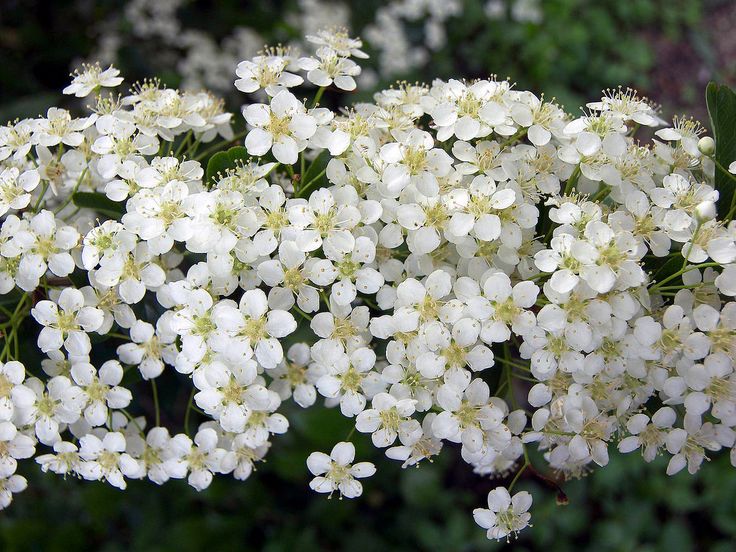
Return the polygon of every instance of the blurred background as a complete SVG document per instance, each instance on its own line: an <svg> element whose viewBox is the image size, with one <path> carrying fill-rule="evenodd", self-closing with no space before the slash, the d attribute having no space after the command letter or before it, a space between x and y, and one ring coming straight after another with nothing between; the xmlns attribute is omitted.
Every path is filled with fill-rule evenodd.
<svg viewBox="0 0 736 552"><path fill-rule="evenodd" d="M83 62L115 63L129 82L156 75L169 86L213 89L236 109L243 100L232 88L235 65L268 44L300 45L304 34L328 26L341 26L362 37L372 58L364 64L360 92L343 98L345 104L370 98L370 91L398 80L430 82L434 77L508 77L520 87L555 98L574 114L582 103L599 98L602 88L631 85L661 105L664 117L686 113L708 125L702 91L709 80L736 83L736 3L732 0L289 0L54 0L0 0L0 121L40 114L51 105L68 105L60 93L70 71ZM470 473L450 446L434 463L404 470L380 456L361 435L354 437L360 459L376 462L379 474L366 481L364 497L354 501L331 499L309 492L305 459L312 450L328 450L349 433L350 423L333 410L287 411L293 430L276 440L266 460L246 483L220 476L206 492L196 493L181 481L159 488L147 482L132 482L125 494L99 483L88 483L41 474L33 465L21 468L30 485L0 517L0 550L146 550L353 550L467 550L626 551L735 550L736 534L736 477L725 456L708 463L697 476L665 477L663 460L646 466L637 455L612 455L611 464L581 480L561 483L569 504L557 505L556 492L526 472L516 487L534 493L533 526L510 544L488 542L471 517L472 508L483 506L488 490L507 481L483 479Z"/></svg>

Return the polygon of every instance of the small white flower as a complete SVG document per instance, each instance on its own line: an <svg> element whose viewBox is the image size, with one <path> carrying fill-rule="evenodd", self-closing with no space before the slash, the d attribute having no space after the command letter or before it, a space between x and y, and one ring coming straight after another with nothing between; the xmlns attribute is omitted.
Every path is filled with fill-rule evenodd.
<svg viewBox="0 0 736 552"><path fill-rule="evenodd" d="M46 300L41 301L30 311L38 323L44 326L38 337L38 346L44 352L61 349L62 345L70 354L78 356L88 354L91 348L90 340L87 334L96 330L100 327L103 321L103 312L96 308L84 306L84 297L80 290L73 288L65 288L59 296L57 302Z"/></svg>
<svg viewBox="0 0 736 552"><path fill-rule="evenodd" d="M80 439L79 457L83 460L77 471L86 480L99 480L103 479L118 489L125 490L127 486L125 479L130 474L136 474L139 470L138 462L125 452L126 442L124 435L119 432L107 432L102 439L92 434L87 434Z"/></svg>
<svg viewBox="0 0 736 552"><path fill-rule="evenodd" d="M117 360L111 360L104 363L98 371L90 363L75 363L71 369L71 375L75 383L84 390L87 400L83 413L85 420L94 427L103 425L108 418L108 409L119 409L126 408L132 400L132 395L129 390L119 386L123 376L123 368Z"/></svg>
<svg viewBox="0 0 736 552"><path fill-rule="evenodd" d="M111 66L104 70L97 64L93 65L82 65L82 72L76 71L73 75L72 83L63 89L63 94L75 95L76 97L83 98L102 87L114 88L121 84L124 79L119 76L119 70Z"/></svg>
<svg viewBox="0 0 736 552"><path fill-rule="evenodd" d="M287 70L293 64L288 52L270 51L262 55L255 56L250 60L241 61L236 68L236 74L239 78L233 83L237 89L246 93L253 93L263 88L269 96L273 96L283 89L298 86L304 81L301 77Z"/></svg>
<svg viewBox="0 0 736 552"><path fill-rule="evenodd" d="M372 408L364 410L356 416L356 429L363 433L371 433L372 440L375 446L381 448L391 446L399 435L403 436L402 441L411 439L410 435L415 434L421 435L421 427L418 421L410 418L415 409L415 401L411 399L397 399L388 393L379 393L372 399Z"/></svg>
<svg viewBox="0 0 736 552"><path fill-rule="evenodd" d="M15 361L10 361L5 363L0 362L0 421L8 421L12 420L15 412L15 404L13 398L13 393L15 388L23 383L25 376L25 369L22 363Z"/></svg>
<svg viewBox="0 0 736 552"><path fill-rule="evenodd" d="M298 159L298 154L306 148L308 139L313 136L317 128L317 121L306 112L304 105L292 94L285 90L281 90L271 100L270 105L262 104L251 104L244 109L243 114L247 122L252 128L245 140L245 145L250 155L263 156L271 150L277 161L284 164L293 165Z"/></svg>
<svg viewBox="0 0 736 552"><path fill-rule="evenodd" d="M19 432L15 425L8 421L4 421L0 423L0 479L5 479L13 475L17 468L17 460L24 459L32 457L35 452L35 444L33 439L27 435Z"/></svg>
<svg viewBox="0 0 736 552"><path fill-rule="evenodd" d="M532 496L526 491L517 492L512 498L506 487L497 487L488 493L488 508L476 508L473 512L474 519L479 526L487 530L488 539L500 540L516 534L529 525L531 515L527 512L532 503Z"/></svg>
<svg viewBox="0 0 736 552"><path fill-rule="evenodd" d="M13 237L12 244L22 256L21 257L16 278L19 287L29 292L38 286L40 278L49 270L58 277L65 277L74 271L74 261L69 251L77 245L80 236L76 229L70 226L60 226L53 213L47 210L43 210L31 218L29 226L19 232Z"/></svg>
<svg viewBox="0 0 736 552"><path fill-rule="evenodd" d="M307 57L298 59L298 64L301 69L307 71L307 79L312 83L321 87L327 87L334 83L336 87L342 90L349 91L355 90L356 84L354 77L358 76L361 72L361 68L353 61L340 55L329 47L319 47L316 52L317 58Z"/></svg>
<svg viewBox="0 0 736 552"><path fill-rule="evenodd" d="M369 462L361 462L353 464L355 456L355 446L349 442L340 442L334 446L329 456L325 453L317 452L311 453L307 459L307 465L310 472L315 476L310 483L310 488L319 493L327 493L331 495L336 491L340 492L340 497L355 498L361 495L363 490L362 485L357 479L369 477L376 472L375 466Z"/></svg>
<svg viewBox="0 0 736 552"><path fill-rule="evenodd" d="M13 495L21 492L27 488L27 480L23 477L19 475L13 475L7 479L0 479L0 509L3 509L9 506L12 501Z"/></svg>

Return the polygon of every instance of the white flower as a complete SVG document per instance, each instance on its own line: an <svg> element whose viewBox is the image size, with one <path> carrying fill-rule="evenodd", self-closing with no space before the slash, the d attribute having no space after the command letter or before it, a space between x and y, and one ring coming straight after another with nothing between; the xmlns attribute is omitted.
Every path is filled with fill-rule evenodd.
<svg viewBox="0 0 736 552"><path fill-rule="evenodd" d="M278 249L278 259L267 260L258 265L257 271L258 275L265 284L271 287L268 297L269 305L273 308L289 310L294 306L294 299L296 296L296 304L305 312L310 313L318 310L320 297L318 289L310 285L308 280L311 270L304 264L307 259L306 253L299 249L295 241L282 241Z"/></svg>
<svg viewBox="0 0 736 552"><path fill-rule="evenodd" d="M441 97L429 111L438 128L437 139L442 142L453 136L465 141L486 136L494 131L506 136L512 135L516 129L510 124L509 111L501 98L511 85L506 81L497 82L493 81L479 80L469 86L459 81L451 79L448 83L444 84L436 91Z"/></svg>
<svg viewBox="0 0 736 552"><path fill-rule="evenodd" d="M627 232L615 232L605 223L597 221L590 221L585 228L585 236L590 244L594 249L579 253L577 258L584 264L580 270L580 275L588 285L600 293L608 292L615 286L620 289L639 286L644 282L646 277L642 268L637 261L641 254L637 252L638 248L636 242L631 234Z"/></svg>
<svg viewBox="0 0 736 552"><path fill-rule="evenodd" d="M438 178L449 175L452 165L452 159L444 150L434 147L434 141L430 133L416 129L405 135L401 141L389 143L380 148L380 158L387 163L382 179L383 184L388 193L396 198L408 184L414 184L419 192L430 197L436 196L439 191Z"/></svg>
<svg viewBox="0 0 736 552"><path fill-rule="evenodd" d="M311 330L319 337L323 339L335 340L342 344L348 351L366 345L370 338L368 327L370 320L369 308L362 306L353 308L349 305L342 306L330 301L329 310L315 314L310 324Z"/></svg>
<svg viewBox="0 0 736 552"><path fill-rule="evenodd" d="M690 155L694 157L700 157L700 152L697 146L700 136L705 130L697 121L687 118L675 118L673 127L661 129L655 132L656 136L664 140L678 142L681 144L683 149Z"/></svg>
<svg viewBox="0 0 736 552"><path fill-rule="evenodd" d="M119 432L107 432L102 439L92 434L87 434L80 439L80 446L79 455L83 461L77 471L86 480L99 480L104 479L110 484L122 490L128 486L124 478L130 474L136 474L139 470L138 462L125 452L126 442L124 435Z"/></svg>
<svg viewBox="0 0 736 552"><path fill-rule="evenodd" d="M95 279L104 286L111 287L117 286L117 293L123 301L129 304L135 304L142 300L147 289L155 290L165 282L166 274L164 270L157 261L153 252L145 242L139 242L132 251L112 257L105 261L95 273Z"/></svg>
<svg viewBox="0 0 736 552"><path fill-rule="evenodd" d="M98 264L108 262L113 258L124 256L135 248L136 242L135 238L130 232L126 231L123 225L116 221L108 220L88 232L83 238L82 263L85 270L89 271L95 268Z"/></svg>
<svg viewBox="0 0 736 552"><path fill-rule="evenodd" d="M303 83L303 78L287 70L293 61L288 55L279 55L279 52L267 52L266 55L258 55L249 60L241 61L236 68L236 74L239 78L233 83L237 89L246 93L252 93L263 88L269 96L273 96L283 89L297 86Z"/></svg>
<svg viewBox="0 0 736 552"><path fill-rule="evenodd" d="M15 235L12 242L22 256L19 265L16 279L19 287L29 292L38 286L40 278L49 270L57 276L64 277L70 274L74 269L74 260L69 252L79 241L79 233L72 226L59 226L53 212L43 210L31 218L28 228L22 230Z"/></svg>
<svg viewBox="0 0 736 552"><path fill-rule="evenodd" d="M666 436L676 419L676 412L671 407L662 407L650 418L645 414L636 414L627 421L626 426L631 435L621 440L618 445L619 452L626 453L641 448L643 458L648 462L653 461L660 449L665 443Z"/></svg>
<svg viewBox="0 0 736 552"><path fill-rule="evenodd" d="M259 461L263 461L270 447L270 442L257 447L251 447L246 443L245 435L241 434L236 436L232 441L231 450L235 455L237 463L233 471L233 477L238 480L245 480L249 478L251 474L255 469L254 464Z"/></svg>
<svg viewBox="0 0 736 552"><path fill-rule="evenodd" d="M512 289L510 278L502 272L493 272L488 274L483 285L484 295L488 300L488 306L489 314L483 324L480 334L481 339L488 343L499 343L507 341L511 336L511 331L518 335L522 335L528 332L535 324L535 316L529 309L534 306L540 289L532 282L526 281L517 283Z"/></svg>
<svg viewBox="0 0 736 552"><path fill-rule="evenodd" d="M317 390L324 396L331 399L339 399L340 408L343 415L350 417L357 415L366 407L366 395L372 395L371 390L377 387L378 375L372 371L376 360L376 355L374 351L366 347L359 348L349 354L345 353L338 342L331 340L321 340L312 347L312 358L324 375L320 376L316 383Z"/></svg>
<svg viewBox="0 0 736 552"><path fill-rule="evenodd" d="M123 368L117 360L110 360L101 365L99 372L90 363L75 363L71 369L71 375L75 383L82 388L86 396L87 402L83 412L85 420L94 427L103 425L108 418L108 409L119 409L126 408L132 400L132 395L129 390L120 386L123 375Z"/></svg>
<svg viewBox="0 0 736 552"><path fill-rule="evenodd" d="M516 534L529 525L531 515L527 512L532 503L532 496L526 491L517 492L512 498L508 490L504 487L497 487L488 493L488 509L482 508L476 508L473 512L473 516L477 524L487 531L488 539L500 540Z"/></svg>
<svg viewBox="0 0 736 552"><path fill-rule="evenodd" d="M166 461L173 457L174 453L170 445L171 437L167 429L162 427L154 427L149 430L143 440L140 434L133 437L127 437L127 452L134 458L138 460L139 473L127 476L139 478L146 477L160 486L171 478L167 470Z"/></svg>
<svg viewBox="0 0 736 552"><path fill-rule="evenodd" d="M299 248L306 252L314 251L325 243L325 247L331 247L334 252L344 248L340 244L352 243L353 238L350 232L361 220L361 213L356 206L347 204L337 203L336 199L329 189L322 188L311 194L308 201L296 199L289 203L287 210L289 220L298 230L295 240Z"/></svg>
<svg viewBox="0 0 736 552"><path fill-rule="evenodd" d="M36 460L43 472L50 471L57 474L64 475L77 472L80 466L81 460L78 452L78 448L75 444L64 441L58 441L53 444L53 453L36 456Z"/></svg>
<svg viewBox="0 0 736 552"><path fill-rule="evenodd" d="M298 64L301 69L307 71L307 79L312 83L321 87L327 87L334 83L336 87L342 90L351 91L355 89L357 85L353 77L359 76L361 69L355 62L340 55L329 47L319 47L316 52L317 58L307 57L298 59Z"/></svg>
<svg viewBox="0 0 736 552"><path fill-rule="evenodd" d="M457 190L452 199L463 208L453 213L446 230L454 237L453 241L463 237L472 232L473 236L483 241L492 241L500 237L502 232L502 223L499 215L509 218L507 212L501 212L512 206L516 199L516 192L509 188L499 190L493 180L485 176L478 176L473 179L468 190Z"/></svg>
<svg viewBox="0 0 736 552"><path fill-rule="evenodd" d="M283 358L283 349L279 340L293 332L297 326L294 317L288 312L276 309L269 309L267 297L261 289L253 289L245 292L240 301L238 310L232 306L224 306L218 310L218 326L240 342L246 351L253 351L258 362L265 368L274 368ZM228 342L227 337L219 348L226 354Z"/></svg>
<svg viewBox="0 0 736 552"><path fill-rule="evenodd" d="M306 148L308 139L313 136L317 128L317 122L311 115L307 114L305 107L295 96L286 90L281 90L271 100L270 105L262 104L251 104L244 109L243 114L248 124L253 127L246 137L245 144L249 154L263 157L270 149L278 162L290 165L295 163L298 159L298 154Z"/></svg>
<svg viewBox="0 0 736 552"><path fill-rule="evenodd" d="M28 206L31 199L31 192L36 189L40 181L40 176L37 170L33 169L21 172L15 167L11 167L0 170L0 216L5 215L10 209L19 210Z"/></svg>
<svg viewBox="0 0 736 552"><path fill-rule="evenodd" d="M306 408L314 404L316 400L315 377L314 373L308 369L311 360L310 347L305 343L295 343L287 350L286 358L274 368L268 371L273 383L268 387L280 396L281 400L285 400L292 396L299 406Z"/></svg>
<svg viewBox="0 0 736 552"><path fill-rule="evenodd" d="M6 479L14 474L17 468L17 460L24 459L32 457L35 452L35 444L33 439L27 435L19 432L15 425L8 421L4 421L0 423L0 479Z"/></svg>
<svg viewBox="0 0 736 552"><path fill-rule="evenodd" d="M362 494L362 484L355 479L370 477L376 472L375 466L369 462L361 462L353 464L355 456L355 446L349 442L340 442L334 446L329 456L325 453L317 452L311 453L307 459L307 465L310 472L315 476L310 483L310 488L319 493L327 493L331 495L336 491L340 492L340 497L355 498Z"/></svg>
<svg viewBox="0 0 736 552"><path fill-rule="evenodd" d="M40 380L33 378L26 380L23 386L15 387L13 394L13 399L18 411L20 422L24 425L33 425L36 435L41 443L51 445L60 440L60 424L70 424L75 422L80 418L80 413L86 402L86 396L80 388L73 385L69 378L62 376L57 376L50 379L45 386Z"/></svg>
<svg viewBox="0 0 736 552"><path fill-rule="evenodd" d="M194 397L196 404L206 412L217 420L225 431L237 433L244 433L249 418L255 408L268 408L270 399L268 390L256 382L257 372L257 367L255 362L251 360L229 367L221 363L213 363L205 368L203 381L196 381L202 389Z"/></svg>
<svg viewBox="0 0 736 552"><path fill-rule="evenodd" d="M469 375L458 371L446 375L447 382L437 390L437 402L442 410L433 421L432 428L434 436L454 442L461 442L470 452L480 450L486 440L497 450L504 450L511 437L509 430L502 424L503 412L497 407L489 403L490 391L488 385L480 379L470 379Z"/></svg>
<svg viewBox="0 0 736 552"><path fill-rule="evenodd" d="M21 492L27 488L27 480L23 477L19 475L14 475L5 480L0 479L0 509L3 509L10 505L12 501L12 495Z"/></svg>
<svg viewBox="0 0 736 552"><path fill-rule="evenodd" d="M174 343L175 337L174 333L167 333L162 330L155 329L151 324L139 320L130 328L130 335L132 342L121 345L117 348L117 353L121 361L127 364L137 365L144 379L152 379L158 377L164 369L164 361L173 364L177 352Z"/></svg>
<svg viewBox="0 0 736 552"><path fill-rule="evenodd" d="M429 413L424 417L421 433L417 432L413 432L410 434L398 434L402 445L390 447L386 452L386 457L393 459L403 461L402 467L415 466L421 461L432 457L439 454L442 448L442 441L436 438L432 435L431 426L437 414Z"/></svg>
<svg viewBox="0 0 736 552"><path fill-rule="evenodd" d="M10 361L5 363L0 363L0 421L8 421L12 420L15 412L15 405L13 397L14 389L18 386L22 384L25 377L25 369L22 363L15 361Z"/></svg>
<svg viewBox="0 0 736 552"><path fill-rule="evenodd" d="M198 431L194 438L194 442L184 434L179 434L172 438L171 443L173 454L172 458L166 460L166 468L172 478L180 479L186 477L189 471L188 483L199 492L205 489L212 483L213 473L229 473L234 469L237 461L234 453L228 451L218 446L218 436L215 430L211 428L203 428Z"/></svg>
<svg viewBox="0 0 736 552"><path fill-rule="evenodd" d="M368 55L361 50L363 46L362 41L358 38L351 38L344 29L330 29L328 30L319 30L315 35L306 35L307 41L322 46L326 46L333 50L339 55L345 57L353 57L367 59Z"/></svg>
<svg viewBox="0 0 736 552"><path fill-rule="evenodd" d="M421 427L418 421L408 418L414 413L416 400L408 399L397 399L388 393L379 393L372 399L372 408L360 412L356 418L356 429L363 433L371 433L372 441L376 447L387 447L393 444L399 435L403 436L402 441L411 439L410 435L415 434L421 435Z"/></svg>
<svg viewBox="0 0 736 552"><path fill-rule="evenodd" d="M76 71L73 75L72 83L63 89L63 94L69 94L81 98L85 97L102 87L116 87L122 83L123 78L118 76L120 71L111 66L103 70L98 64L93 65L84 65L81 72Z"/></svg>
<svg viewBox="0 0 736 552"><path fill-rule="evenodd" d="M684 428L676 428L670 431L665 440L667 451L673 455L669 462L666 470L668 475L674 475L687 466L689 474L695 474L706 457L706 450L713 451L719 450L721 446L716 438L715 427L710 423L701 423L700 416L685 415L684 420Z"/></svg>
<svg viewBox="0 0 736 552"><path fill-rule="evenodd" d="M91 348L88 334L96 330L103 324L103 314L101 310L93 307L84 306L84 297L81 291L74 288L65 288L59 296L57 302L45 300L39 302L30 312L38 323L44 326L38 337L38 346L44 352L61 349L62 345L70 354L78 356L88 354Z"/></svg>
<svg viewBox="0 0 736 552"><path fill-rule="evenodd" d="M50 107L47 112L47 117L37 120L37 124L34 135L37 144L47 147L55 146L61 143L67 146L74 147L80 146L84 140L83 131L94 123L94 117L82 118L74 119L67 110L54 107Z"/></svg>
<svg viewBox="0 0 736 552"><path fill-rule="evenodd" d="M325 242L324 247L328 259L318 260L311 266L310 275L311 280L321 286L327 286L331 284L331 299L338 305L348 305L354 301L358 291L368 295L376 293L384 282L383 276L374 268L368 265L374 262L376 248L372 240L365 236L361 236L356 239L347 239L345 243Z"/></svg>

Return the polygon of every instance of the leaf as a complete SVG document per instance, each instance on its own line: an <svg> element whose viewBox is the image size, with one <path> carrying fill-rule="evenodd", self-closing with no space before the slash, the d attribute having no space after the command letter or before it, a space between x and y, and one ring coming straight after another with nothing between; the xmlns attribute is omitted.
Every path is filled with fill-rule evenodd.
<svg viewBox="0 0 736 552"><path fill-rule="evenodd" d="M326 150L323 150L308 167L302 178L302 185L309 183L313 179L325 171L329 161L330 161L331 157Z"/></svg>
<svg viewBox="0 0 736 552"><path fill-rule="evenodd" d="M716 144L715 159L724 169L728 169L730 163L736 160L736 95L727 85L721 85L711 82L706 89L706 101L715 140ZM734 183L730 177L721 170L715 170L715 186L719 193L719 199L717 205L719 216L724 217L730 209L734 194Z"/></svg>
<svg viewBox="0 0 736 552"><path fill-rule="evenodd" d="M114 219L121 219L123 212L123 205L110 199L103 194L95 192L76 192L72 197L72 201L77 207L90 209L108 217Z"/></svg>
<svg viewBox="0 0 736 552"><path fill-rule="evenodd" d="M213 178L217 178L218 173L225 174L227 170L236 168L237 162L248 158L247 149L242 146L236 146L224 151L215 153L210 159L207 165L206 172L206 183L210 183Z"/></svg>

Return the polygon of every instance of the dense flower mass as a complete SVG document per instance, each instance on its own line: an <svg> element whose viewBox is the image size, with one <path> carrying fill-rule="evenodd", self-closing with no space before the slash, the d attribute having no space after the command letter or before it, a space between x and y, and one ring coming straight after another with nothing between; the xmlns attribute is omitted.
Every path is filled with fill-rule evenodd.
<svg viewBox="0 0 736 552"><path fill-rule="evenodd" d="M398 85L346 110L334 111L320 104L324 91L354 90L363 44L340 30L311 35L313 56L275 47L237 65L236 88L249 96L238 120L209 92L178 91L147 80L120 97L104 89L121 85L116 69L86 65L64 92L81 97L95 95L84 117L60 108L0 127L0 302L3 345L0 360L0 505L25 488L16 463L34 456L42 470L126 487L127 480L147 478L158 484L183 478L200 491L219 473L246 480L277 436L289 430L285 404L334 406L391 459L411 467L440 453L444 444L456 448L478 477L513 480L489 493L487 506L472 513L489 538L507 538L529 525L532 498L526 491L511 493L521 475L549 471L554 478L578 477L608 462L610 449L671 458L666 473L696 472L711 453L728 448L736 465L736 304L736 206L717 214L713 164L711 144L694 121L679 120L669 129L651 104L631 90L612 90L575 119L554 103L495 79ZM360 480L376 472L372 462L354 463L354 444L340 441L329 455L315 451L306 461L313 490L353 498L363 493ZM634 137L640 126L659 127L650 143ZM30 332L40 352L30 356L20 345ZM183 421L166 424L188 396ZM307 101L298 86L318 86Z"/></svg>

